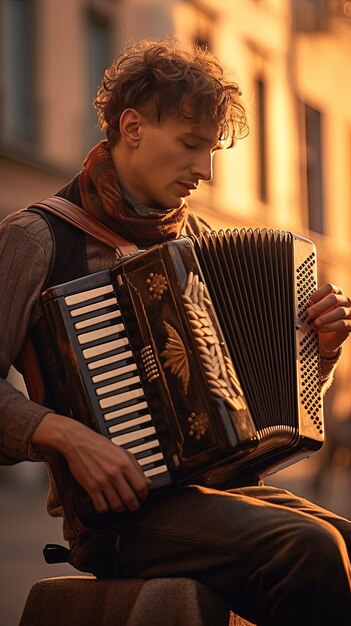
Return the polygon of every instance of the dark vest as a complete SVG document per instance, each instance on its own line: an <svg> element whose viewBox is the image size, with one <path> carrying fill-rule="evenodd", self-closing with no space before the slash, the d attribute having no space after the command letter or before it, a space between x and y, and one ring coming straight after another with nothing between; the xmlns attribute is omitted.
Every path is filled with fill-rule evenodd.
<svg viewBox="0 0 351 626"><path fill-rule="evenodd" d="M50 229L53 245L53 252L48 274L43 287L43 291L50 287L79 278L88 274L88 267L86 254L85 233L72 225L64 221L58 217L39 208L34 207L26 209L31 212L39 214L45 219Z"/></svg>

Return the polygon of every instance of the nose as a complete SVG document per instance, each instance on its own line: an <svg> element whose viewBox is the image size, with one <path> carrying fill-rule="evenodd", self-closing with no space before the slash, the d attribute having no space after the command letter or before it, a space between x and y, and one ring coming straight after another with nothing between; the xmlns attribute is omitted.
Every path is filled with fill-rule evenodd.
<svg viewBox="0 0 351 626"><path fill-rule="evenodd" d="M213 176L213 152L200 153L197 157L196 162L194 162L191 168L191 174L200 180L208 181L212 180Z"/></svg>

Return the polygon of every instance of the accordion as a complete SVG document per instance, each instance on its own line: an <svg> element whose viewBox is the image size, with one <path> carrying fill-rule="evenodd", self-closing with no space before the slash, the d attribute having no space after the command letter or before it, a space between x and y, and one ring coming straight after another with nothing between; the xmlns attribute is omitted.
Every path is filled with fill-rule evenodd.
<svg viewBox="0 0 351 626"><path fill-rule="evenodd" d="M317 451L323 444L323 417L319 375L318 341L305 313L309 297L316 288L316 252L312 241L285 231L243 229L204 233L167 242L122 258L114 268L47 289L41 296L44 320L55 355L55 368L48 367L45 376L54 396L54 409L72 416L133 453L152 482L149 495L182 484L195 483L215 487L229 481L232 486L273 473ZM102 528L117 519L117 513L97 514L88 496L72 479L72 501L78 517L87 528Z"/></svg>

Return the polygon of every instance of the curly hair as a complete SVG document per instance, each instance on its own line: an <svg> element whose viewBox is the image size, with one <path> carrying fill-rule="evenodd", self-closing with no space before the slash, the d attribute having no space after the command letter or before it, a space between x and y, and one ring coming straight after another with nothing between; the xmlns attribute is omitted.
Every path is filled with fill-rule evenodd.
<svg viewBox="0 0 351 626"><path fill-rule="evenodd" d="M222 67L216 57L205 48L200 46L187 47L173 39L153 40L144 39L126 48L124 52L117 56L105 73L93 103L98 115L99 128L104 130L109 144L113 147L120 140L119 121L122 112L127 108L134 108L146 115L151 114L157 116L158 122L164 114L187 117L198 120L212 120L218 129L218 139L228 147L232 147L239 138L245 137L248 133L248 125L245 109L240 101L241 91L236 83L225 78Z"/></svg>

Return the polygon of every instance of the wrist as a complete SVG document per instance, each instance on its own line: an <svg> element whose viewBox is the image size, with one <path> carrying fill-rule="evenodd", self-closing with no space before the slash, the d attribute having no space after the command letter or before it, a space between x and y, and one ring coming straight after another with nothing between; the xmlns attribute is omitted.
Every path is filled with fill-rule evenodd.
<svg viewBox="0 0 351 626"><path fill-rule="evenodd" d="M340 357L342 349L340 346L338 349L331 352L324 351L320 351L320 357L327 360L332 360L330 361L336 360Z"/></svg>
<svg viewBox="0 0 351 626"><path fill-rule="evenodd" d="M73 448L72 437L73 433L82 425L78 422L77 422L71 418L58 414L49 412L44 417L33 433L32 438L32 445L47 452L58 452L65 455Z"/></svg>

